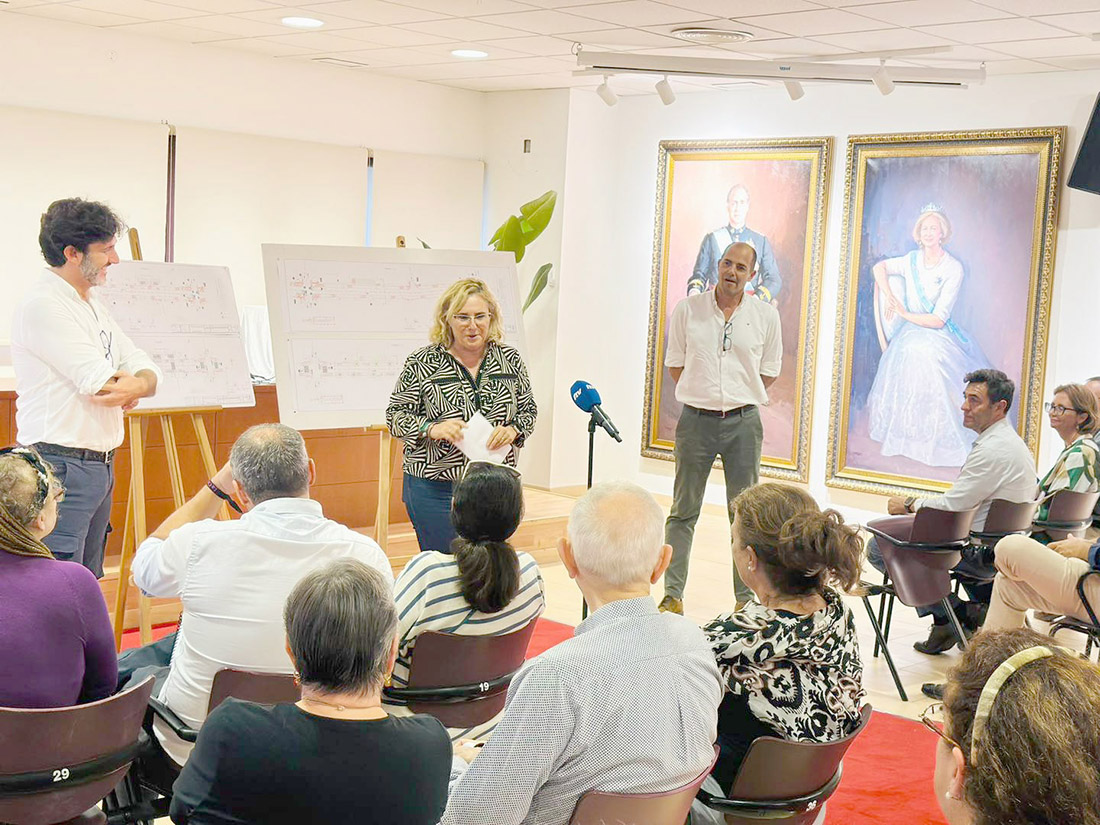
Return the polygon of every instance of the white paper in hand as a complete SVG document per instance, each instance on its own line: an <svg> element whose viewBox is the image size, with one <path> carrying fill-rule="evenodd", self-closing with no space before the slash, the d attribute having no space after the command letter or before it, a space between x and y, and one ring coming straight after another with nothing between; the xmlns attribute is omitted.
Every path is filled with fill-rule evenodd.
<svg viewBox="0 0 1100 825"><path fill-rule="evenodd" d="M463 439L455 444L471 461L479 461L497 464L503 464L510 450L510 445L505 445L493 450L488 450L487 444L495 427L479 412L475 412L463 431Z"/></svg>

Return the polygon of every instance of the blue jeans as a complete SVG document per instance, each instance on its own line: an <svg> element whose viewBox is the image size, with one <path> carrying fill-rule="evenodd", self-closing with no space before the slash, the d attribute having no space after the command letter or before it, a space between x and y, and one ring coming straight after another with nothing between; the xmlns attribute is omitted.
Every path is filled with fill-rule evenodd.
<svg viewBox="0 0 1100 825"><path fill-rule="evenodd" d="M451 508L454 482L421 478L404 473L402 498L417 536L421 552L432 550L451 553L451 543L457 536L451 521Z"/></svg>
<svg viewBox="0 0 1100 825"><path fill-rule="evenodd" d="M65 488L65 498L58 508L58 518L54 530L42 540L58 559L80 563L92 572L98 579L103 577L103 559L109 524L114 478L113 461L109 463L51 454L45 449L42 454L52 467L58 480Z"/></svg>

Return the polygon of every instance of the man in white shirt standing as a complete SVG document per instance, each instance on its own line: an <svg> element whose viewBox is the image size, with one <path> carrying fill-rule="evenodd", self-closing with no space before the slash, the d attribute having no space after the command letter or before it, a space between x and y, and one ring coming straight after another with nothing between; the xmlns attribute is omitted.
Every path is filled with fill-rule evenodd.
<svg viewBox="0 0 1100 825"><path fill-rule="evenodd" d="M12 325L11 356L16 378L17 408L16 417L17 441L37 449L52 465L66 492L55 530L43 540L58 559L78 561L100 578L114 483L113 456L124 437L123 414L142 398L154 395L161 374L150 358L127 337L90 290L106 281L108 267L120 261L114 247L124 225L105 204L76 199L54 201L42 216L39 243L47 265L15 309Z"/></svg>
<svg viewBox="0 0 1100 825"><path fill-rule="evenodd" d="M718 282L714 290L686 297L675 307L670 323L665 362L676 385L676 397L684 406L677 426L674 451L676 464L673 503L665 528L665 540L674 550L667 572L660 610L682 613L692 540L710 470L717 455L722 456L728 502L740 492L758 481L763 433L758 407L768 402L767 390L780 374L782 354L780 323L777 310L766 301L745 300L745 286L757 269L757 252L751 245L739 242L727 246L718 265ZM751 591L733 571L736 602L740 605L752 598Z"/></svg>
<svg viewBox="0 0 1100 825"><path fill-rule="evenodd" d="M971 531L982 531L993 499L1001 499L1013 502L1027 502L1035 499L1038 487L1034 458L1007 417L1014 395L1014 384L1002 371L982 368L964 376L966 386L962 407L963 425L978 434L956 480L946 492L936 496L920 498L891 497L886 504L891 515L913 513L925 506L946 511L960 511L978 508L971 525ZM992 580L996 572L991 561L982 558L979 547L972 552L965 552L954 570L987 580L989 584L965 585L972 601L966 603L951 593L951 604L964 628L973 631L981 625L992 591ZM914 649L934 656L949 649L958 643L948 615L940 603L916 608L919 616L933 615L934 622L927 640L914 643ZM877 570L886 571L876 539L868 542L868 560Z"/></svg>
<svg viewBox="0 0 1100 825"><path fill-rule="evenodd" d="M289 674L294 670L286 651L282 611L287 595L305 574L334 560L351 557L378 569L393 586L392 570L386 555L373 540L323 516L321 505L308 496L317 471L299 432L283 424L259 424L248 429L234 442L229 461L206 486L174 513L139 547L133 563L133 580L147 596L181 598L184 613L176 636L120 656L120 681L135 672L135 661L143 665L139 678L147 675L146 664L170 666L157 696L187 724L197 729L205 718L214 675L222 668ZM153 726L159 743L177 767L185 762L193 746L177 738L158 722ZM237 520L215 521L223 500L231 500L230 491L240 500L243 515Z"/></svg>

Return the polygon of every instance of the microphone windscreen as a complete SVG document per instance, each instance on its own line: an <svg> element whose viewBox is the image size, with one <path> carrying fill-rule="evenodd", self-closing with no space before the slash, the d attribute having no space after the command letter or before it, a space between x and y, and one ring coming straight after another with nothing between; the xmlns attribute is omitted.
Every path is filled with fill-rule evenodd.
<svg viewBox="0 0 1100 825"><path fill-rule="evenodd" d="M584 412L591 412L593 407L602 403L599 392L589 382L579 380L574 382L571 388L571 396L575 404Z"/></svg>

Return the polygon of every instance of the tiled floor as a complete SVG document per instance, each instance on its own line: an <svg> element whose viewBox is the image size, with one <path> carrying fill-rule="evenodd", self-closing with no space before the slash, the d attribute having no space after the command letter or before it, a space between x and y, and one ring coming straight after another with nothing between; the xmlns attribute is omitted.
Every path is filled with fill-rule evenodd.
<svg viewBox="0 0 1100 825"><path fill-rule="evenodd" d="M927 638L931 619L919 619L913 610L897 603L894 610L890 641L890 649L909 698L909 702L903 702L897 693L884 658L873 658L874 634L864 608L858 598L846 597L854 615L863 655L864 685L870 702L877 709L916 719L931 701L921 694L921 684L932 681L941 682L959 655L957 648L945 654L930 656L914 651L913 642ZM730 611L733 605L732 560L729 549L728 521L721 508L707 505L697 526L685 599L686 615L701 625L720 613ZM542 570L547 589L547 619L574 625L580 621L581 599L579 592L561 564L543 565ZM1081 644L1077 634L1065 633L1059 635L1059 644L1076 647ZM879 582L881 575L868 567L865 579ZM1037 629L1046 633L1047 626L1032 621ZM663 592L659 584L653 591L658 600ZM877 597L871 600L877 609Z"/></svg>

